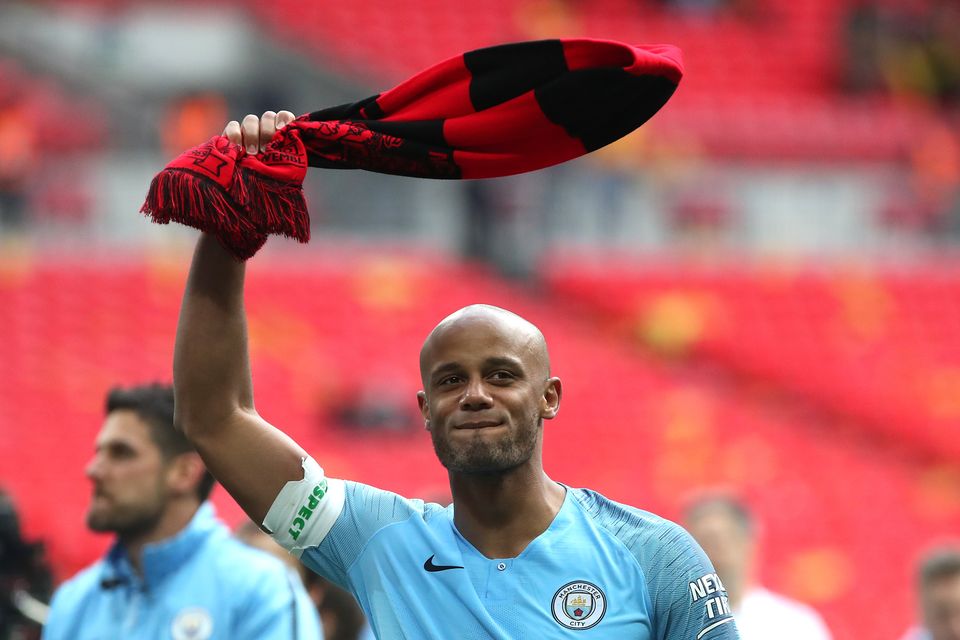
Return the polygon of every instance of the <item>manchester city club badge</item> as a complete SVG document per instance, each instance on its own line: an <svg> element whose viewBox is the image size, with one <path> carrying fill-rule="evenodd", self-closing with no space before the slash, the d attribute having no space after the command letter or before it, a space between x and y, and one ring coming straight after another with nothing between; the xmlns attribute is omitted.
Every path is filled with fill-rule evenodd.
<svg viewBox="0 0 960 640"><path fill-rule="evenodd" d="M572 629L588 629L597 625L605 614L607 605L605 596L601 589L592 583L581 581L574 581L563 586L556 592L553 598L552 610L554 619L563 626Z"/></svg>
<svg viewBox="0 0 960 640"><path fill-rule="evenodd" d="M172 623L171 631L173 640L206 640L212 635L213 627L213 621L211 615L206 609L199 607L190 607L179 612Z"/></svg>

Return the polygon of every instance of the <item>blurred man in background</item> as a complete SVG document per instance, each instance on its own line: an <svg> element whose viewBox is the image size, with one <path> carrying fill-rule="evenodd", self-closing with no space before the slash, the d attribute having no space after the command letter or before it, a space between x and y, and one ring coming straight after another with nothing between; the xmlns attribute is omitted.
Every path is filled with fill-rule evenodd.
<svg viewBox="0 0 960 640"><path fill-rule="evenodd" d="M92 482L93 497L85 519L92 531L116 533L116 541L105 557L63 585L55 595L43 637L49 640L89 640L109 638L196 640L316 640L322 636L315 616L301 620L297 614L307 597L299 581L291 580L283 563L234 539L227 528L216 519L212 505L206 501L215 482L197 453L173 427L174 398L170 386L152 385L110 391L106 405L106 419L95 441L95 453L85 472Z"/></svg>
<svg viewBox="0 0 960 640"><path fill-rule="evenodd" d="M685 519L686 527L707 553L727 591L731 607L743 640L830 640L831 636L821 617L811 607L767 590L756 582L755 563L757 545L756 524L747 507L733 497L716 495L700 499L688 506Z"/></svg>
<svg viewBox="0 0 960 640"><path fill-rule="evenodd" d="M913 629L904 636L903 640L960 640L960 548L951 547L936 550L926 556L920 563L918 574L918 593L920 604L920 611L923 627Z"/></svg>

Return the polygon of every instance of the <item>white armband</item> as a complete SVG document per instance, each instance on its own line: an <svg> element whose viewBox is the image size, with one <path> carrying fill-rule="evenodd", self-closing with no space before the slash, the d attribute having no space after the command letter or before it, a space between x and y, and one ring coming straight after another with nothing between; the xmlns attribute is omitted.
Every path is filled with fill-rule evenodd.
<svg viewBox="0 0 960 640"><path fill-rule="evenodd" d="M328 533L343 509L345 500L345 486L343 480L326 478L322 469L311 456L301 461L304 472L304 479L296 481L288 481L279 493L266 515L262 524L276 542L296 556L300 556L306 548L319 545Z"/></svg>

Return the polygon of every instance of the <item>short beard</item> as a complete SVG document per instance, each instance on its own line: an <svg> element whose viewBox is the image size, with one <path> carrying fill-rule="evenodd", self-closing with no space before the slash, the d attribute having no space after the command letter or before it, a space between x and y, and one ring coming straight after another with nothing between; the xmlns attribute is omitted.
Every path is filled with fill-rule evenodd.
<svg viewBox="0 0 960 640"><path fill-rule="evenodd" d="M452 446L450 440L438 435L436 431L431 431L431 436L436 455L443 466L450 472L471 475L498 475L518 467L531 459L536 448L542 423L538 418L534 423L536 427L521 429L508 437L491 444L478 437L472 438L464 445L456 448Z"/></svg>
<svg viewBox="0 0 960 640"><path fill-rule="evenodd" d="M133 538L152 530L159 524L162 513L142 513L130 514L125 517L113 515L102 515L87 513L86 524L90 530L101 533L110 532L117 534L121 538Z"/></svg>
<svg viewBox="0 0 960 640"><path fill-rule="evenodd" d="M137 537L156 528L162 518L167 497L158 493L133 506L128 506L122 510L112 509L98 511L90 509L86 515L86 524L91 531L102 533L114 533L122 539Z"/></svg>

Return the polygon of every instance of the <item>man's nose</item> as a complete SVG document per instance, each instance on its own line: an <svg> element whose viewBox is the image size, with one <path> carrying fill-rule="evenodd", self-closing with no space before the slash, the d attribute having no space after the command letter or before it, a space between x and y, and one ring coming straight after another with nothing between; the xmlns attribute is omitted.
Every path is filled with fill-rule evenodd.
<svg viewBox="0 0 960 640"><path fill-rule="evenodd" d="M100 456L95 454L88 462L84 470L86 477L90 479L98 479L102 474Z"/></svg>
<svg viewBox="0 0 960 640"><path fill-rule="evenodd" d="M465 387L460 402L460 407L464 410L477 410L489 408L492 404L492 399L486 389L482 379L470 380Z"/></svg>

